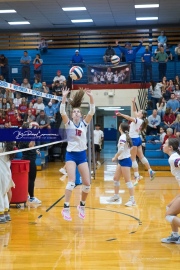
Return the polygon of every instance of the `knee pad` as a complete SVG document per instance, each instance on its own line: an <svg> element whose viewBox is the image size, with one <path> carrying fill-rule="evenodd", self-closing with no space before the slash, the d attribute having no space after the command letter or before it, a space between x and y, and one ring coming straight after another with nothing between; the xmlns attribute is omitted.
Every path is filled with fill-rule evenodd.
<svg viewBox="0 0 180 270"><path fill-rule="evenodd" d="M131 181L127 182L126 181L126 185L128 189L132 189L134 187Z"/></svg>
<svg viewBox="0 0 180 270"><path fill-rule="evenodd" d="M170 223L172 223L173 220L175 216L168 215L164 218Z"/></svg>
<svg viewBox="0 0 180 270"><path fill-rule="evenodd" d="M132 168L135 168L133 169L138 168L138 164L137 161L132 161Z"/></svg>
<svg viewBox="0 0 180 270"><path fill-rule="evenodd" d="M143 157L141 160L142 164L144 164L148 163L148 159L147 161L146 157Z"/></svg>
<svg viewBox="0 0 180 270"><path fill-rule="evenodd" d="M120 186L120 182L115 180L114 181L114 186Z"/></svg>
<svg viewBox="0 0 180 270"><path fill-rule="evenodd" d="M82 191L85 193L89 193L89 192L91 188L90 184L89 186L83 185L82 186Z"/></svg>
<svg viewBox="0 0 180 270"><path fill-rule="evenodd" d="M68 182L66 186L66 189L70 191L72 191L74 189L75 185L75 183L73 182Z"/></svg>

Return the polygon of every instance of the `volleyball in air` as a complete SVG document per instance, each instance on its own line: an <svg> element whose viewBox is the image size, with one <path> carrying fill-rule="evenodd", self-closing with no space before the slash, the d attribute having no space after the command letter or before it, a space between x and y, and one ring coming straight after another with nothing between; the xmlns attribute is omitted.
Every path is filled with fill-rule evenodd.
<svg viewBox="0 0 180 270"><path fill-rule="evenodd" d="M120 60L119 56L115 55L111 57L111 63L114 65L118 65L120 61Z"/></svg>
<svg viewBox="0 0 180 270"><path fill-rule="evenodd" d="M81 67L77 66L74 66L70 69L69 74L73 81L74 80L80 80L82 78L83 74L83 69Z"/></svg>

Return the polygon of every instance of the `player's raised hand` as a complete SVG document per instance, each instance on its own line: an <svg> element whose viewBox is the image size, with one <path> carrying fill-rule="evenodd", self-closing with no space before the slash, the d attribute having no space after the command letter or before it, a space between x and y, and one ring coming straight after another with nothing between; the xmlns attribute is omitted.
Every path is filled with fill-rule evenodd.
<svg viewBox="0 0 180 270"><path fill-rule="evenodd" d="M93 96L91 89L85 89L85 93L90 97L91 96Z"/></svg>
<svg viewBox="0 0 180 270"><path fill-rule="evenodd" d="M116 116L121 116L122 114L120 112L116 112Z"/></svg>
<svg viewBox="0 0 180 270"><path fill-rule="evenodd" d="M66 88L62 88L62 96L65 97L69 94L70 91L69 88L65 87Z"/></svg>

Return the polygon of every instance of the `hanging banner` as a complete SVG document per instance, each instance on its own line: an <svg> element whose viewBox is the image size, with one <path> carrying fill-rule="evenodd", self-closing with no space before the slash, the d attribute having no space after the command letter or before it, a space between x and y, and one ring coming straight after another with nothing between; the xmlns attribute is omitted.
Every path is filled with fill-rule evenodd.
<svg viewBox="0 0 180 270"><path fill-rule="evenodd" d="M131 66L128 64L122 64L124 65L119 65L115 66L111 65L98 65L88 66L88 83L91 84L113 84L130 83L130 78Z"/></svg>
<svg viewBox="0 0 180 270"><path fill-rule="evenodd" d="M12 90L15 91L22 93L24 93L32 95L41 97L49 99L54 99L60 101L62 100L62 97L61 96L57 96L53 95L46 93L48 94L35 90L34 90L27 88L19 86L3 81L0 80L0 87L2 87L6 89L7 88Z"/></svg>

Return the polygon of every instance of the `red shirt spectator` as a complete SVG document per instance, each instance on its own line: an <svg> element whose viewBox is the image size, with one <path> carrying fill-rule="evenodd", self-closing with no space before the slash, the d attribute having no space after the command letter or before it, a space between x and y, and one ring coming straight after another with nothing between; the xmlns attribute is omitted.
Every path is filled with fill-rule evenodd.
<svg viewBox="0 0 180 270"><path fill-rule="evenodd" d="M22 121L20 116L19 115L17 111L15 111L11 114L9 111L8 119L11 124L11 126L16 126L20 127L22 125Z"/></svg>
<svg viewBox="0 0 180 270"><path fill-rule="evenodd" d="M163 120L165 124L165 125L169 126L172 125L172 124L175 120L176 118L174 114L172 113L172 109L168 109L170 108L166 109L165 116L164 114Z"/></svg>

